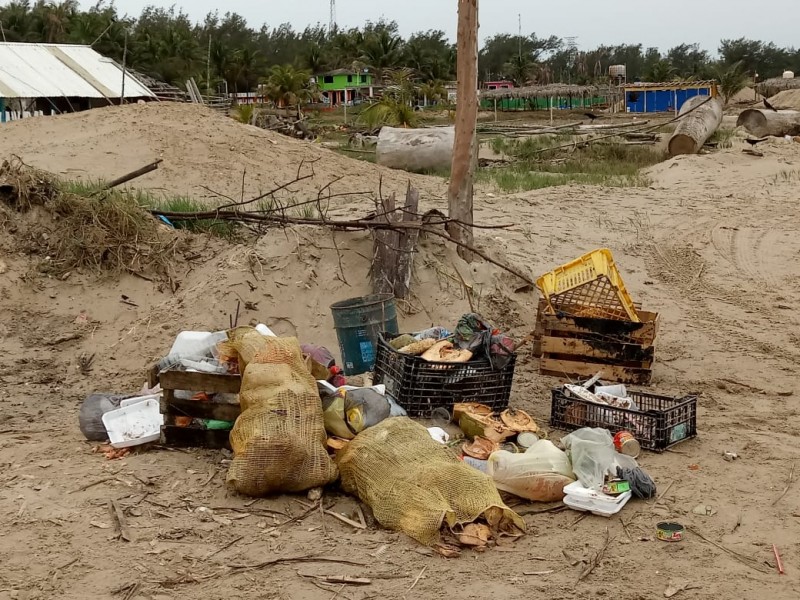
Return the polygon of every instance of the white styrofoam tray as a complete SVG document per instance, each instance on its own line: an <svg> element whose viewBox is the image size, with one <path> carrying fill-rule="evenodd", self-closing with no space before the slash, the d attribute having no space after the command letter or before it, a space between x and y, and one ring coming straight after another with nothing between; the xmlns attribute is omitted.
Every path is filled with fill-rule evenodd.
<svg viewBox="0 0 800 600"><path fill-rule="evenodd" d="M102 419L110 440L112 448L123 448L141 445L159 440L161 427L163 423L163 417L160 413L158 399L148 399L104 414Z"/></svg>
<svg viewBox="0 0 800 600"><path fill-rule="evenodd" d="M632 496L632 492L627 492L618 496L610 496L601 492L595 491L581 486L580 482L575 482L563 488L565 493L564 503L572 509L580 511L587 511L599 516L608 517L612 516L620 512L625 505L629 502Z"/></svg>
<svg viewBox="0 0 800 600"><path fill-rule="evenodd" d="M153 399L157 401L160 399L160 394L150 394L152 395L141 396L124 399L120 402L120 408L124 408L138 403Z"/></svg>

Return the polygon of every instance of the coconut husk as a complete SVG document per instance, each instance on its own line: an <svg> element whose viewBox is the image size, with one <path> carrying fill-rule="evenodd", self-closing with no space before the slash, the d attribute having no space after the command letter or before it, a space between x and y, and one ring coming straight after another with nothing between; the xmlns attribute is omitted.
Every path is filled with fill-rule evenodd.
<svg viewBox="0 0 800 600"><path fill-rule="evenodd" d="M444 340L434 344L432 347L422 354L422 358L429 362L465 363L472 359L473 353L467 350L456 349L451 342Z"/></svg>
<svg viewBox="0 0 800 600"><path fill-rule="evenodd" d="M481 460L488 460L491 454L499 450L499 445L494 441L478 436L471 442L465 442L462 448L463 453L468 456Z"/></svg>
<svg viewBox="0 0 800 600"><path fill-rule="evenodd" d="M416 356L422 355L433 347L437 342L433 339L424 339L426 340L416 341L403 347L398 351L401 353Z"/></svg>
<svg viewBox="0 0 800 600"><path fill-rule="evenodd" d="M488 526L478 523L472 523L465 526L463 532L454 534L461 545L479 548L483 548L487 546L491 536L491 531Z"/></svg>
<svg viewBox="0 0 800 600"><path fill-rule="evenodd" d="M522 410L512 408L503 412L500 417L502 422L510 429L518 434L525 432L537 433L540 429L532 417Z"/></svg>
<svg viewBox="0 0 800 600"><path fill-rule="evenodd" d="M466 413L462 414L458 422L459 426L466 436L470 438L479 437L484 437L498 443L501 443L517 434L503 423L489 416L485 417L474 414Z"/></svg>
<svg viewBox="0 0 800 600"><path fill-rule="evenodd" d="M458 403L453 406L453 419L457 424L463 414L472 414L484 417L488 417L492 415L493 411L489 406L477 403Z"/></svg>

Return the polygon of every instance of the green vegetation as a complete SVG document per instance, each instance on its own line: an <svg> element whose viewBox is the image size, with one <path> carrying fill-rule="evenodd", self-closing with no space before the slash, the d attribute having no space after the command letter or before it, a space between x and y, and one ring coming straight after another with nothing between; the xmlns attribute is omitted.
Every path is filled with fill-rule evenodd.
<svg viewBox="0 0 800 600"><path fill-rule="evenodd" d="M565 135L535 136L519 140L494 139L492 143L493 150L519 161L507 167L481 169L478 173L478 181L492 183L505 192L523 191L570 184L587 184L617 187L641 187L649 185L649 179L640 173L641 169L661 161L663 156L648 146L630 146L618 143L597 143L584 148L568 149L569 153L565 155L563 150L546 150L553 147L568 143L575 138Z"/></svg>
<svg viewBox="0 0 800 600"><path fill-rule="evenodd" d="M102 190L103 182L73 180L60 182L59 187L65 195L86 198L101 206L104 202L118 206L134 206L148 210L154 209L165 212L186 213L207 211L213 208L194 199L183 196L157 196L147 191L132 189L122 189ZM183 229L196 233L207 233L223 238L230 239L235 237L238 227L235 223L214 219L192 220L185 220L170 218L169 220L176 229Z"/></svg>
<svg viewBox="0 0 800 600"><path fill-rule="evenodd" d="M733 147L733 140L736 136L736 130L732 128L724 128L720 127L713 135L708 142L717 144L718 148L725 149L729 149Z"/></svg>
<svg viewBox="0 0 800 600"><path fill-rule="evenodd" d="M715 69L715 78L720 82L719 89L726 104L737 94L753 82L744 70L743 61L740 61L728 67L718 66Z"/></svg>
<svg viewBox="0 0 800 600"><path fill-rule="evenodd" d="M320 23L297 31L289 24L270 26L247 22L242 16L232 12L211 12L200 22L193 22L181 9L147 6L137 17L125 14L109 0L81 4L76 0L12 0L0 6L0 16L6 41L92 44L97 51L120 62L128 33L127 63L135 69L179 86L194 76L201 90L251 92L276 64L316 73L337 69L369 69L379 78L392 69L405 67L413 70L416 79L422 83L451 80L455 77L455 44L440 30L419 31L404 39L394 21L367 22L362 26L332 31ZM785 68L800 72L800 50L746 38L722 40L718 48L719 61L697 44L683 43L664 52L638 44L606 44L584 51L555 36L499 34L483 39L479 57L479 72L483 80L511 79L520 84L528 81L585 83L606 78L609 65L626 64L628 80L714 77L716 68L727 69L741 62L741 73L758 73L761 79L779 76ZM211 78L207 78L207 63L210 44Z"/></svg>

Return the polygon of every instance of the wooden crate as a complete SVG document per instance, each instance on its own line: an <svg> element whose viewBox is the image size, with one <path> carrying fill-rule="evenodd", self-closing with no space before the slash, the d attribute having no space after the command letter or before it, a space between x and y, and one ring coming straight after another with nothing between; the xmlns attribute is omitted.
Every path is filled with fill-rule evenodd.
<svg viewBox="0 0 800 600"><path fill-rule="evenodd" d="M641 322L576 317L550 314L547 302L540 299L534 342L534 355L540 358L540 374L570 379L575 381L588 378L601 371L603 381L635 384L650 384L660 315L636 308Z"/></svg>
<svg viewBox="0 0 800 600"><path fill-rule="evenodd" d="M180 390L202 391L212 393L239 394L242 378L238 375L224 375L179 371L166 371L160 372L156 370L151 373L151 386L159 382L163 391L161 403L161 413L165 416L162 428L161 443L167 446L177 447L230 448L228 431L208 430L191 427L180 427L175 424L175 417L186 417L225 421L235 421L240 413L239 401L214 400L206 402L176 398L175 391Z"/></svg>

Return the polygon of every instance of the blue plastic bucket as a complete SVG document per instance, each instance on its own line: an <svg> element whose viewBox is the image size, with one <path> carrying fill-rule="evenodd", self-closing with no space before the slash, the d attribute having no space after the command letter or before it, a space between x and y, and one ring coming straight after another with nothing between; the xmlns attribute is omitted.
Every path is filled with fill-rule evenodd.
<svg viewBox="0 0 800 600"><path fill-rule="evenodd" d="M388 294L376 294L347 300L333 304L331 309L342 358L345 375L355 375L373 370L375 362L378 337L382 332L399 333L394 295Z"/></svg>

